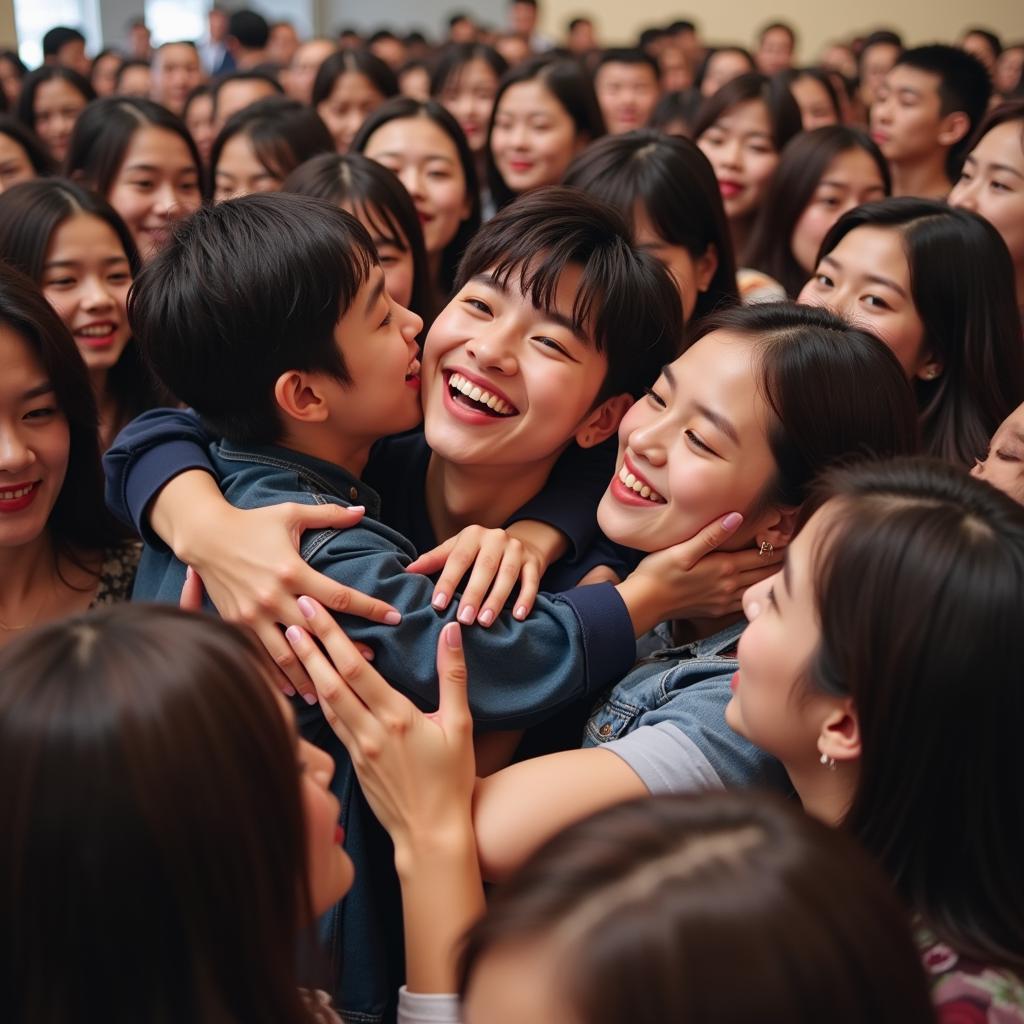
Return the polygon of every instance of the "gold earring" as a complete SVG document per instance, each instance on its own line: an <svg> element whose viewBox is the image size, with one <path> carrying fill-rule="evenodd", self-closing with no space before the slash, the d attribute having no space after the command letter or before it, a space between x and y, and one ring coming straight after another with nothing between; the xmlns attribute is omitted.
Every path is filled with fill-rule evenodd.
<svg viewBox="0 0 1024 1024"><path fill-rule="evenodd" d="M938 370L934 367L928 367L925 372L925 378L928 380L934 380L938 375Z"/></svg>
<svg viewBox="0 0 1024 1024"><path fill-rule="evenodd" d="M766 540L761 543L758 554L762 558L768 558L772 556L774 552L774 546L768 541Z"/></svg>
<svg viewBox="0 0 1024 1024"><path fill-rule="evenodd" d="M819 760L821 765L827 767L829 771L836 771L836 764L835 759L830 757L824 753L822 753Z"/></svg>

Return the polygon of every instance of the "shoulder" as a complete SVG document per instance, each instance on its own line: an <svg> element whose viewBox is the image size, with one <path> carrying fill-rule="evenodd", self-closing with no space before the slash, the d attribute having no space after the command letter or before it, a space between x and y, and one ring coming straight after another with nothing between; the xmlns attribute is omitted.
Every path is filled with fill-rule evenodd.
<svg viewBox="0 0 1024 1024"><path fill-rule="evenodd" d="M96 596L92 603L92 607L123 602L129 600L142 551L142 543L137 540L126 540L107 547L103 553L103 559Z"/></svg>

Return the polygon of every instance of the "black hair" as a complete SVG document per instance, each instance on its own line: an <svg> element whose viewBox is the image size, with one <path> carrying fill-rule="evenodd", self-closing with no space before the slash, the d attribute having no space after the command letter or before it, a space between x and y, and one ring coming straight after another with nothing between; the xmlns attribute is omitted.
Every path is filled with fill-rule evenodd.
<svg viewBox="0 0 1024 1024"><path fill-rule="evenodd" d="M74 28L63 26L57 26L44 33L42 40L42 50L44 57L55 57L63 47L69 43L76 42L86 43L86 39L82 32Z"/></svg>
<svg viewBox="0 0 1024 1024"><path fill-rule="evenodd" d="M151 63L149 60L134 58L125 60L121 63L115 76L115 91L119 91L121 87L123 78L126 71L136 68L144 68L151 71Z"/></svg>
<svg viewBox="0 0 1024 1024"><path fill-rule="evenodd" d="M737 304L736 267L727 221L714 172L705 155L692 141L647 130L606 137L588 148L571 165L564 182L618 209L631 225L640 206L655 232L669 244L682 246L697 261L712 247L719 263L706 291L699 295L692 319L697 320L716 309Z"/></svg>
<svg viewBox="0 0 1024 1024"><path fill-rule="evenodd" d="M687 138L691 136L691 126L702 101L702 97L696 87L682 90L676 90L663 93L654 108L649 121L649 128L664 132L675 123L680 123Z"/></svg>
<svg viewBox="0 0 1024 1024"><path fill-rule="evenodd" d="M746 48L736 45L726 45L728 46L713 47L708 49L700 65L694 78L694 88L700 91L713 59L717 55L721 53L734 53L739 55L747 61L750 72L754 72L756 68L756 63L752 55Z"/></svg>
<svg viewBox="0 0 1024 1024"><path fill-rule="evenodd" d="M788 36L793 47L795 48L797 39L795 31L791 25L787 23L779 21L775 21L767 24L762 27L758 34L758 41L762 42L767 34L772 31L779 30L784 31Z"/></svg>
<svg viewBox="0 0 1024 1024"><path fill-rule="evenodd" d="M393 41L398 42L400 41L393 31L387 29L378 29L367 38L366 42L368 46L380 41Z"/></svg>
<svg viewBox="0 0 1024 1024"><path fill-rule="evenodd" d="M272 389L279 375L290 369L325 372L346 383L348 371L335 340L336 323L344 315L378 259L370 236L355 218L325 200L287 193L249 195L204 208L174 226L171 239L138 276L129 298L129 316L138 345L156 374L175 396L194 408L215 433L240 443L263 444L280 440L282 426Z"/></svg>
<svg viewBox="0 0 1024 1024"><path fill-rule="evenodd" d="M107 196L123 163L132 139L141 128L152 127L162 129L178 136L185 145L200 175L202 164L194 140L181 119L161 105L145 98L112 96L97 100L89 105L77 119L69 144L65 167L65 174L80 180L103 197Z"/></svg>
<svg viewBox="0 0 1024 1024"><path fill-rule="evenodd" d="M56 173L57 168L53 159L44 145L33 132L20 121L9 115L0 115L0 134L5 135L22 148L34 170L37 177L45 177Z"/></svg>
<svg viewBox="0 0 1024 1024"><path fill-rule="evenodd" d="M457 43L447 45L436 58L431 76L430 89L432 97L437 98L462 69L473 60L482 60L491 70L499 81L507 71L508 65L504 58L491 46L479 43Z"/></svg>
<svg viewBox="0 0 1024 1024"><path fill-rule="evenodd" d="M969 36L979 36L983 38L991 50L994 58L998 58L1002 52L1003 48L1000 38L996 33L989 29L977 26L973 26L964 30L961 38L965 39Z"/></svg>
<svg viewBox="0 0 1024 1024"><path fill-rule="evenodd" d="M641 49L646 51L650 47L665 37L667 33L665 29L660 27L649 27L640 31L637 38L637 46Z"/></svg>
<svg viewBox="0 0 1024 1024"><path fill-rule="evenodd" d="M217 77L211 84L214 117L216 118L220 93L223 87L232 82L247 81L255 81L264 82L272 86L275 92L284 96L284 88L274 75L258 69L251 69L244 71L234 71Z"/></svg>
<svg viewBox="0 0 1024 1024"><path fill-rule="evenodd" d="M472 20L469 14L462 10L451 13L448 17L447 24L450 29L460 22Z"/></svg>
<svg viewBox="0 0 1024 1024"><path fill-rule="evenodd" d="M229 16L228 29L228 35L236 39L244 49L255 50L261 50L266 47L269 37L269 27L265 18L260 14L252 10L244 9L235 11Z"/></svg>
<svg viewBox="0 0 1024 1024"><path fill-rule="evenodd" d="M685 19L682 19L671 22L664 30L668 35L674 35L682 33L695 33L697 29L696 25L693 21Z"/></svg>
<svg viewBox="0 0 1024 1024"><path fill-rule="evenodd" d="M375 233L400 249L412 251L413 285L410 307L424 322L423 336L427 333L437 311L437 301L430 274L420 221L411 197L399 180L389 169L359 153L333 154L315 156L290 173L281 190L323 199L338 205L349 205L356 214L372 225Z"/></svg>
<svg viewBox="0 0 1024 1024"><path fill-rule="evenodd" d="M867 51L872 47L878 45L885 45L894 46L902 51L904 47L903 40L900 34L890 29L879 29L873 31L866 36L861 46L858 62L862 60Z"/></svg>
<svg viewBox="0 0 1024 1024"><path fill-rule="evenodd" d="M47 253L54 233L65 221L78 214L85 214L96 218L112 230L124 251L133 279L141 269L141 260L130 232L117 212L101 197L66 179L51 178L18 184L0 195L0 247L4 260L24 273L41 287ZM168 397L142 366L135 344L129 343L107 375L107 388L115 404L116 425L122 426L144 411L168 402Z"/></svg>
<svg viewBox="0 0 1024 1024"><path fill-rule="evenodd" d="M237 111L228 119L213 142L210 155L210 181L215 185L217 168L224 146L238 134L249 138L256 158L267 172L281 180L307 160L319 154L333 152L334 146L332 138L315 110L295 100L280 96L273 96L255 102Z"/></svg>
<svg viewBox="0 0 1024 1024"><path fill-rule="evenodd" d="M577 189L553 186L536 189L502 210L477 232L460 264L455 286L458 290L478 274L491 275L501 288L518 288L539 309L553 309L559 278L570 265L583 269L570 315L576 328L593 339L596 350L607 355L608 371L597 401L626 392L638 398L681 349L682 317L678 294L667 272L656 260L630 246L627 226L615 209Z"/></svg>
<svg viewBox="0 0 1024 1024"><path fill-rule="evenodd" d="M19 120L31 130L35 132L35 103L36 93L41 85L47 82L58 80L64 81L79 93L89 103L96 99L96 94L89 81L73 69L58 65L44 65L27 74L23 80L15 113Z"/></svg>
<svg viewBox="0 0 1024 1024"><path fill-rule="evenodd" d="M385 99L399 95L399 83L393 70L381 59L365 49L339 51L331 55L324 60L316 74L312 91L311 105L315 107L330 96L338 79L347 73L354 72L364 75Z"/></svg>
<svg viewBox="0 0 1024 1024"><path fill-rule="evenodd" d="M761 100L768 110L774 146L780 152L789 140L802 130L802 120L799 108L787 85L776 79L753 72L738 77L722 86L714 95L707 97L698 112L693 125L693 138L698 139L732 108L752 100Z"/></svg>
<svg viewBox="0 0 1024 1024"><path fill-rule="evenodd" d="M16 51L12 49L0 48L0 62L6 61L10 64L19 80L23 80L28 72L28 68L22 60Z"/></svg>
<svg viewBox="0 0 1024 1024"><path fill-rule="evenodd" d="M504 206L515 198L515 194L504 181L494 162L491 144L496 116L503 95L511 86L535 80L541 83L563 108L574 123L576 134L591 143L605 134L605 126L590 77L575 60L541 55L527 60L506 72L499 85L493 108L486 149L488 182L492 198L498 207Z"/></svg>
<svg viewBox="0 0 1024 1024"><path fill-rule="evenodd" d="M984 454L995 429L1024 398L1024 353L1012 262L1005 244L992 224L967 210L950 208L945 203L910 197L896 197L855 208L840 218L824 238L817 261L832 252L845 236L860 226L890 228L900 233L908 262L913 304L924 328L923 351L931 353L943 369L935 380L915 380L925 453L968 467Z"/></svg>
<svg viewBox="0 0 1024 1024"><path fill-rule="evenodd" d="M780 283L790 298L796 297L812 272L800 266L792 252L792 237L798 222L811 201L828 166L840 154L858 149L870 156L879 173L887 197L891 192L891 179L888 163L875 143L863 130L843 125L831 125L800 133L791 139L781 153L779 162L753 226L744 259L750 266L767 274Z"/></svg>
<svg viewBox="0 0 1024 1024"><path fill-rule="evenodd" d="M842 122L843 114L839 96L834 83L828 72L824 69L819 67L803 67L801 68L790 68L777 72L775 76L790 90L793 84L802 78L810 78L819 84L825 91L836 118L836 125Z"/></svg>
<svg viewBox="0 0 1024 1024"><path fill-rule="evenodd" d="M651 69L655 76L656 81L660 81L660 69L656 60L649 54L641 49L633 48L609 48L601 51L596 62L591 69L592 76L596 79L597 74L601 68L610 63L617 63L631 65L644 65Z"/></svg>
<svg viewBox="0 0 1024 1024"><path fill-rule="evenodd" d="M570 33L572 32L581 25L592 25L593 23L591 18L584 16L577 16L570 19L567 25L567 28Z"/></svg>
<svg viewBox="0 0 1024 1024"><path fill-rule="evenodd" d="M475 160L464 135L457 122L444 106L434 99L422 101L406 97L396 97L381 105L366 118L353 140L351 149L356 152L364 152L370 137L383 125L393 120L422 117L437 125L450 139L455 147L465 180L466 195L470 202L470 215L461 223L454 237L442 253L438 285L442 297L447 297L453 285L458 262L481 222L480 192Z"/></svg>
<svg viewBox="0 0 1024 1024"><path fill-rule="evenodd" d="M895 65L908 67L935 75L939 78L940 115L945 116L954 112L964 112L969 120L969 126L962 139L950 148L949 167L957 166L965 153L971 136L985 115L992 92L991 78L983 64L974 56L958 48L941 44L934 44L903 51Z"/></svg>

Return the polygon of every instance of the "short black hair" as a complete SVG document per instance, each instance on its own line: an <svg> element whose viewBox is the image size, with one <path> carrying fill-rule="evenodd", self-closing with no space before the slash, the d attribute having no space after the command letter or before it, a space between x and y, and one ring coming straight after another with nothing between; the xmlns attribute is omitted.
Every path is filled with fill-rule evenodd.
<svg viewBox="0 0 1024 1024"><path fill-rule="evenodd" d="M697 27L693 21L686 19L681 19L672 22L664 30L667 35L675 35L683 33L696 33Z"/></svg>
<svg viewBox="0 0 1024 1024"><path fill-rule="evenodd" d="M230 82L243 81L261 81L270 84L278 94L284 95L284 90L280 82L270 74L260 70L253 69L245 71L234 71L217 77L211 85L211 96L213 104L213 112L216 117L220 92L223 87Z"/></svg>
<svg viewBox="0 0 1024 1024"><path fill-rule="evenodd" d="M994 32L986 28L974 26L966 29L963 33L961 38L965 39L969 36L979 36L983 38L989 46L993 53L993 57L997 57L1001 54L1003 47L1000 37Z"/></svg>
<svg viewBox="0 0 1024 1024"><path fill-rule="evenodd" d="M51 29L44 34L42 41L42 48L44 57L55 57L64 46L72 42L80 42L85 43L85 37L79 29L63 26L58 26Z"/></svg>
<svg viewBox="0 0 1024 1024"><path fill-rule="evenodd" d="M369 235L356 219L326 200L292 193L256 194L206 207L176 225L169 241L138 276L129 296L129 316L135 339L154 373L176 397L193 407L216 434L240 443L258 444L279 441L283 429L272 391L278 376L291 369L325 372L346 383L349 374L334 337L337 322L346 312L378 259Z"/></svg>
<svg viewBox="0 0 1024 1024"><path fill-rule="evenodd" d="M96 93L89 81L72 68L59 65L42 65L27 74L23 80L15 112L18 119L28 128L34 132L36 127L35 100L37 91L44 83L56 80L64 81L82 95L88 105L96 98Z"/></svg>
<svg viewBox="0 0 1024 1024"><path fill-rule="evenodd" d="M471 21L470 16L464 11L458 11L451 14L448 18L447 22L449 29L454 28L454 26L463 21Z"/></svg>
<svg viewBox="0 0 1024 1024"><path fill-rule="evenodd" d="M571 19L568 23L568 30L571 34L578 27L583 24L592 25L593 23L591 18L583 16L579 16Z"/></svg>
<svg viewBox="0 0 1024 1024"><path fill-rule="evenodd" d="M131 58L123 61L116 72L115 79L115 92L118 92L121 88L123 78L125 73L134 68L144 68L151 71L151 61L140 58Z"/></svg>
<svg viewBox="0 0 1024 1024"><path fill-rule="evenodd" d="M398 42L399 40L395 33L388 29L379 29L371 34L366 41L368 47L380 41L394 41Z"/></svg>
<svg viewBox="0 0 1024 1024"><path fill-rule="evenodd" d="M858 66L860 66L867 52L873 47L879 45L894 46L902 51L904 47L903 38L897 33L889 29L878 29L870 33L863 41L858 58Z"/></svg>
<svg viewBox="0 0 1024 1024"><path fill-rule="evenodd" d="M574 324L593 339L596 350L607 355L608 370L597 401L626 392L638 398L655 380L663 367L679 354L682 340L682 314L678 293L665 268L652 257L631 247L627 225L615 209L577 189L553 186L533 190L500 211L476 233L459 266L455 287L457 291L478 274L489 274L501 287L518 288L540 309L553 308L559 279L568 266L581 267L582 275L571 313Z"/></svg>
<svg viewBox="0 0 1024 1024"><path fill-rule="evenodd" d="M592 70L592 75L596 81L598 71L606 65L612 63L617 63L631 65L644 65L650 68L654 74L656 81L660 81L660 68L655 58L640 48L608 48L601 52Z"/></svg>
<svg viewBox="0 0 1024 1024"><path fill-rule="evenodd" d="M229 17L228 34L237 40L244 49L260 50L266 47L269 37L269 26L265 18L255 11L244 9L233 12Z"/></svg>
<svg viewBox="0 0 1024 1024"><path fill-rule="evenodd" d="M783 30L789 37L792 45L795 49L796 43L796 34L794 29L789 24L780 21L776 21L767 24L762 27L758 35L759 43L763 41L768 32L775 30Z"/></svg>

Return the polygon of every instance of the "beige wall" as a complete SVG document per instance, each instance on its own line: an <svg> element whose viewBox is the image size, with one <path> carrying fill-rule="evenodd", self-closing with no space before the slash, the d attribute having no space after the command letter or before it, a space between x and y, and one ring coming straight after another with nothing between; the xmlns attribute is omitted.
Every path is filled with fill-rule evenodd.
<svg viewBox="0 0 1024 1024"><path fill-rule="evenodd" d="M13 0L0 0L0 47L16 49L16 32L14 15Z"/></svg>
<svg viewBox="0 0 1024 1024"><path fill-rule="evenodd" d="M737 42L750 46L760 25L777 18L792 23L800 33L800 60L811 63L825 43L882 25L900 30L909 44L954 39L968 23L991 27L1007 39L1024 40L1024 0L896 0L859 0L853 4L828 0L788 0L784 3L774 3L769 0L732 0L698 4L679 0L641 0L631 3L620 0L543 0L544 28L553 38L561 38L568 18L584 14L593 17L605 43L630 41L640 29L687 16L698 23L707 42Z"/></svg>

